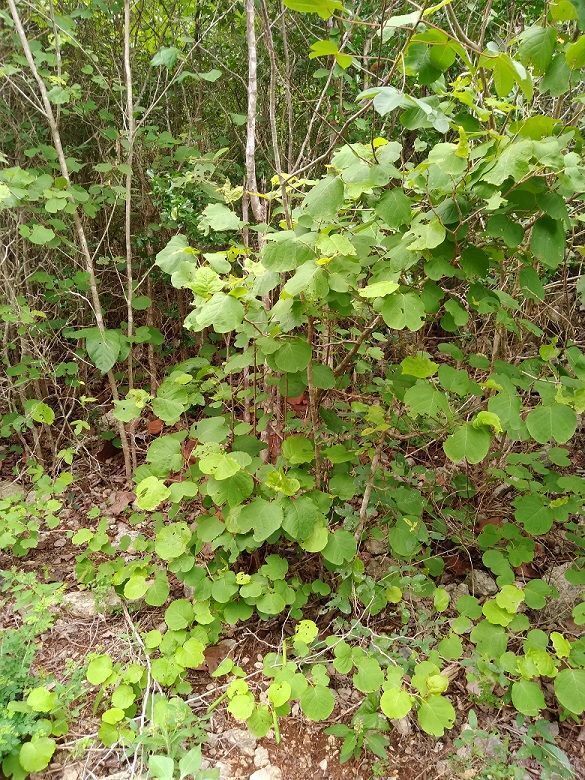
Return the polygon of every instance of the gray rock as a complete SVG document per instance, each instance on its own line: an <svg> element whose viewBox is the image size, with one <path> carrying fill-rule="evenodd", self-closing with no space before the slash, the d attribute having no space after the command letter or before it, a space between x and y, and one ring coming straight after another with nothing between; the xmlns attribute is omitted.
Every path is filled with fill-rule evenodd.
<svg viewBox="0 0 585 780"><path fill-rule="evenodd" d="M470 595L469 587L466 582L458 582L456 583L452 583L445 586L445 590L450 594L451 600L451 605L455 606L459 598L465 595Z"/></svg>
<svg viewBox="0 0 585 780"><path fill-rule="evenodd" d="M262 746L258 746L254 753L254 766L257 768L261 768L266 767L270 763L269 756L268 752L266 748Z"/></svg>
<svg viewBox="0 0 585 780"><path fill-rule="evenodd" d="M499 589L493 577L479 569L475 569L469 574L468 581L471 594L475 596L490 596L498 593Z"/></svg>
<svg viewBox="0 0 585 780"><path fill-rule="evenodd" d="M572 619L572 610L582 599L585 595L585 587L571 584L566 578L565 574L572 564L566 563L551 568L542 578L558 590L559 594L558 598L551 599L542 610L540 614L545 620L553 622L558 625Z"/></svg>
<svg viewBox="0 0 585 780"><path fill-rule="evenodd" d="M24 495L23 489L17 484L11 481L7 480L0 480L0 499L4 499L15 496L19 496Z"/></svg>
<svg viewBox="0 0 585 780"><path fill-rule="evenodd" d="M402 737L409 736L412 732L412 726L409 717L403 717L403 718L391 721L394 728L397 733Z"/></svg>
<svg viewBox="0 0 585 780"><path fill-rule="evenodd" d="M219 780L233 780L235 776L231 767L227 762L220 761L215 764L214 768L219 770Z"/></svg>
<svg viewBox="0 0 585 780"><path fill-rule="evenodd" d="M365 543L365 547L368 552L373 555L383 555L388 554L389 548L387 539L381 539L369 538Z"/></svg>
<svg viewBox="0 0 585 780"><path fill-rule="evenodd" d="M68 613L75 617L88 620L94 618L101 612L108 611L121 605L121 600L114 591L109 592L105 597L97 598L95 594L89 591L70 591L63 596L62 602L65 609Z"/></svg>
<svg viewBox="0 0 585 780"><path fill-rule="evenodd" d="M243 755L250 756L250 757L254 756L257 741L255 737L246 730L237 728L233 728L225 731L222 736L226 742L236 748Z"/></svg>
<svg viewBox="0 0 585 780"><path fill-rule="evenodd" d="M282 780L282 773L279 767L271 765L266 766L266 767L259 769L254 772L249 776L249 780Z"/></svg>

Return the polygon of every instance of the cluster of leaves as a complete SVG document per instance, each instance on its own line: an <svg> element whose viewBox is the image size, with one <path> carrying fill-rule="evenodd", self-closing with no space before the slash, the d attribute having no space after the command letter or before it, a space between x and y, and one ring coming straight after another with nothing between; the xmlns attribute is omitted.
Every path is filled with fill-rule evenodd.
<svg viewBox="0 0 585 780"><path fill-rule="evenodd" d="M3 775L17 780L42 771L48 766L57 746L56 739L67 733L72 712L71 707L82 691L81 669L76 671L66 683L41 678L32 670L37 652L37 637L49 628L53 620L49 610L59 599L59 587L39 584L32 575L24 575L13 572L3 572L3 591L8 593L15 599L17 608L26 612L25 622L18 628L4 629L0 635L0 759Z"/></svg>

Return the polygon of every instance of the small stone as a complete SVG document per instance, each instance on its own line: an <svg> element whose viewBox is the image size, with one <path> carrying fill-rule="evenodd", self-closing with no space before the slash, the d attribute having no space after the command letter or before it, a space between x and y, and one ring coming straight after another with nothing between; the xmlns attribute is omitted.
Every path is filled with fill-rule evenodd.
<svg viewBox="0 0 585 780"><path fill-rule="evenodd" d="M470 574L468 579L469 583L469 587L472 595L476 596L490 596L498 593L498 587L494 579L485 571L478 569L474 569Z"/></svg>
<svg viewBox="0 0 585 780"><path fill-rule="evenodd" d="M75 617L83 619L93 619L101 612L105 612L121 605L121 600L112 589L107 595L96 600L95 594L89 591L70 591L63 596L62 602L65 610Z"/></svg>
<svg viewBox="0 0 585 780"><path fill-rule="evenodd" d="M266 748L262 746L258 746L254 753L254 766L258 768L262 768L266 766L270 763L269 756L268 752Z"/></svg>
<svg viewBox="0 0 585 780"><path fill-rule="evenodd" d="M246 730L237 728L233 728L223 732L223 738L230 744L239 750L242 754L250 757L254 756L257 741L255 737Z"/></svg>
<svg viewBox="0 0 585 780"><path fill-rule="evenodd" d="M4 499L15 496L22 496L24 493L23 489L17 484L9 480L0 480L0 499Z"/></svg>
<svg viewBox="0 0 585 780"><path fill-rule="evenodd" d="M451 600L451 605L456 605L457 601L463 596L470 595L468 584L465 582L455 582L457 583L452 583L445 586L445 590L450 594Z"/></svg>
<svg viewBox="0 0 585 780"><path fill-rule="evenodd" d="M281 768L271 765L266 766L266 767L259 769L254 772L249 776L249 780L282 780L282 773L280 769Z"/></svg>
<svg viewBox="0 0 585 780"><path fill-rule="evenodd" d="M61 780L79 780L83 771L82 768L74 765L75 766L67 766L62 768L61 775Z"/></svg>
<svg viewBox="0 0 585 780"><path fill-rule="evenodd" d="M572 564L566 563L551 568L542 578L557 590L559 594L558 598L550 599L540 614L548 621L553 621L558 627L565 622L572 620L572 610L582 599L585 590L584 586L574 585L567 580L565 574Z"/></svg>
<svg viewBox="0 0 585 780"><path fill-rule="evenodd" d="M410 721L408 717L403 717L403 718L392 721L392 724L397 733L402 737L405 737L410 735L412 731L412 727Z"/></svg>
<svg viewBox="0 0 585 780"><path fill-rule="evenodd" d="M214 768L219 771L219 780L233 780L235 776L232 771L231 767L228 763L221 761L216 763Z"/></svg>
<svg viewBox="0 0 585 780"><path fill-rule="evenodd" d="M320 769L325 772L326 771L328 766L328 762L327 759L323 759L319 764Z"/></svg>
<svg viewBox="0 0 585 780"><path fill-rule="evenodd" d="M377 539L371 538L366 541L365 546L366 549L370 554L379 556L380 555L384 555L388 553L388 541L385 539Z"/></svg>

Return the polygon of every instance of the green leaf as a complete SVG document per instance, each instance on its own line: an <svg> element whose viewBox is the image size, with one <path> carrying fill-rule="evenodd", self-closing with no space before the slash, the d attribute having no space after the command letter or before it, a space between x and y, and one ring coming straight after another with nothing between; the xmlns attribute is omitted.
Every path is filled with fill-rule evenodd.
<svg viewBox="0 0 585 780"><path fill-rule="evenodd" d="M343 11L343 6L341 0L284 0L284 5L291 10L303 13L316 13L323 19L328 19L337 11Z"/></svg>
<svg viewBox="0 0 585 780"><path fill-rule="evenodd" d="M180 265L187 260L193 261L195 251L189 247L188 239L185 235L179 234L172 237L163 250L156 255L155 262L158 267L164 272L168 274L172 274L179 270Z"/></svg>
<svg viewBox="0 0 585 780"><path fill-rule="evenodd" d="M484 428L475 428L470 422L458 427L452 435L447 438L443 445L444 452L450 460L457 463L465 460L472 465L481 462L486 456L489 450L490 444L490 433Z"/></svg>
<svg viewBox="0 0 585 780"><path fill-rule="evenodd" d="M520 45L518 51L518 57L523 64L532 66L537 74L543 74L551 63L556 43L556 32L554 27L547 27L533 26L521 32L520 39Z"/></svg>
<svg viewBox="0 0 585 780"><path fill-rule="evenodd" d="M170 497L171 493L169 489L163 481L154 476L149 476L137 484L136 491L136 503L140 508L148 511L152 511L159 507L165 501Z"/></svg>
<svg viewBox="0 0 585 780"><path fill-rule="evenodd" d="M273 682L269 687L267 692L268 698L272 705L277 708L283 706L291 697L292 690L290 684L284 680L279 682Z"/></svg>
<svg viewBox="0 0 585 780"><path fill-rule="evenodd" d="M536 536L542 535L548 533L552 527L554 521L555 513L544 496L534 493L530 493L525 495L517 497L514 501L515 511L515 519L523 525L527 533Z"/></svg>
<svg viewBox="0 0 585 780"><path fill-rule="evenodd" d="M370 284L365 287L358 290L360 296L368 299L373 298L381 298L390 295L399 289L399 285L393 281L387 280L389 281L381 281Z"/></svg>
<svg viewBox="0 0 585 780"><path fill-rule="evenodd" d="M294 337L283 342L275 354L274 359L276 365L279 370L289 373L296 373L305 370L311 358L312 351L311 346L306 340L300 338Z"/></svg>
<svg viewBox="0 0 585 780"><path fill-rule="evenodd" d="M351 560L355 556L357 549L357 544L354 536L347 531L340 529L329 535L327 543L325 547L322 551L322 555L326 560L335 565L340 565Z"/></svg>
<svg viewBox="0 0 585 780"><path fill-rule="evenodd" d="M397 688L391 688L384 691L380 700L380 706L383 713L387 717L394 720L400 719L406 716L412 710L413 700L410 694L405 690Z"/></svg>
<svg viewBox="0 0 585 780"><path fill-rule="evenodd" d="M180 780L189 776L198 777L198 773L201 767L202 760L201 745L197 745L182 756L179 762L179 774Z"/></svg>
<svg viewBox="0 0 585 780"><path fill-rule="evenodd" d="M334 217L344 201L344 187L343 183L339 177L325 177L318 181L316 185L306 194L303 205L307 212L316 220L328 221Z"/></svg>
<svg viewBox="0 0 585 780"><path fill-rule="evenodd" d="M423 326L426 314L423 302L419 296L412 293L398 293L385 297L380 308L380 312L387 326L393 329L400 330L406 328L411 331L417 331Z"/></svg>
<svg viewBox="0 0 585 780"><path fill-rule="evenodd" d="M55 414L52 408L45 403L40 401L31 399L25 402L24 407L26 414L34 421L40 423L51 425L54 423L55 418Z"/></svg>
<svg viewBox="0 0 585 780"><path fill-rule="evenodd" d="M194 613L192 603L186 599L182 598L173 601L169 604L165 612L165 621L169 629L176 631L188 628L194 620Z"/></svg>
<svg viewBox="0 0 585 780"><path fill-rule="evenodd" d="M437 588L433 596L433 602L435 609L439 612L444 612L447 608L450 602L450 596L448 591L443 588Z"/></svg>
<svg viewBox="0 0 585 780"><path fill-rule="evenodd" d="M89 662L86 672L86 679L93 685L100 685L106 681L112 673L113 667L112 660L109 655L102 654L95 657Z"/></svg>
<svg viewBox="0 0 585 780"><path fill-rule="evenodd" d="M199 668L205 661L205 654L204 656L205 645L195 638L191 637L180 647L175 651L175 659L183 668L195 669Z"/></svg>
<svg viewBox="0 0 585 780"><path fill-rule="evenodd" d="M321 685L306 688L302 694L299 701L302 712L310 721L322 721L327 719L331 714L335 705L335 698L334 694L328 687Z"/></svg>
<svg viewBox="0 0 585 780"><path fill-rule="evenodd" d="M571 69L579 69L585 67L585 35L581 35L576 41L568 45L565 54L567 63Z"/></svg>
<svg viewBox="0 0 585 780"><path fill-rule="evenodd" d="M195 437L199 442L206 443L222 443L229 436L229 429L225 417L219 416L210 418L203 419L198 422L195 427Z"/></svg>
<svg viewBox="0 0 585 780"><path fill-rule="evenodd" d="M504 585L499 593L496 595L495 600L499 607L513 614L517 612L520 605L524 600L524 594L522 590L516 586L511 584L509 585Z"/></svg>
<svg viewBox="0 0 585 780"><path fill-rule="evenodd" d="M221 334L230 332L240 326L244 317L244 309L241 301L229 295L222 293L216 293L210 300L206 302L196 311L194 321L189 314L184 326L188 329L195 325L197 331L212 326L215 332Z"/></svg>
<svg viewBox="0 0 585 780"><path fill-rule="evenodd" d="M35 736L30 741L22 743L19 753L19 761L22 768L28 773L40 772L48 766L56 749L56 743L53 739L43 736Z"/></svg>
<svg viewBox="0 0 585 780"><path fill-rule="evenodd" d="M404 402L409 409L411 414L415 416L427 416L432 418L436 418L441 415L447 416L450 411L449 404L445 393L439 390L429 382L424 380L420 380L407 390L404 396Z"/></svg>
<svg viewBox="0 0 585 780"><path fill-rule="evenodd" d="M446 230L444 226L438 218L434 218L428 223L420 223L412 227L410 232L406 235L415 237L414 241L410 243L408 247L409 251L421 251L434 248L443 243L446 237Z"/></svg>
<svg viewBox="0 0 585 780"><path fill-rule="evenodd" d="M386 191L382 196L376 205L375 212L390 229L396 230L403 225L408 224L411 216L411 200L407 197L402 189L397 188Z"/></svg>
<svg viewBox="0 0 585 780"><path fill-rule="evenodd" d="M438 737L442 737L446 729L450 729L454 724L456 716L455 711L449 699L440 695L431 695L421 703L417 713L418 722L422 730L427 734Z"/></svg>
<svg viewBox="0 0 585 780"><path fill-rule="evenodd" d="M258 497L250 506L255 515L253 526L253 532L254 540L260 543L266 540L276 531L281 528L284 518L281 504L274 501L270 502Z"/></svg>
<svg viewBox="0 0 585 780"><path fill-rule="evenodd" d="M206 236L210 230L216 231L229 231L238 230L243 224L235 212L220 203L214 203L207 206L203 211L199 219L198 226Z"/></svg>
<svg viewBox="0 0 585 780"><path fill-rule="evenodd" d="M174 776L175 761L170 756L160 755L150 755L148 758L148 764L150 776L159 780L172 780Z"/></svg>
<svg viewBox="0 0 585 780"><path fill-rule="evenodd" d="M294 639L308 645L312 643L316 638L318 636L319 630L314 621L306 619L307 620L301 620L295 627Z"/></svg>
<svg viewBox="0 0 585 780"><path fill-rule="evenodd" d="M52 241L55 237L54 231L39 224L34 224L27 236L26 236L31 243L38 245L44 245Z"/></svg>
<svg viewBox="0 0 585 780"><path fill-rule="evenodd" d="M107 330L100 332L97 328L87 331L86 340L86 349L89 357L98 370L105 374L109 372L117 361L122 348L121 333L116 330Z"/></svg>
<svg viewBox="0 0 585 780"><path fill-rule="evenodd" d="M565 232L563 222L552 218L548 216L543 216L538 219L533 226L530 241L530 248L535 257L546 266L554 269L558 267L563 261L565 253Z"/></svg>
<svg viewBox="0 0 585 780"><path fill-rule="evenodd" d="M562 706L570 712L576 715L582 715L585 710L585 669L575 669L567 668L560 671L555 679L554 685L555 695Z"/></svg>
<svg viewBox="0 0 585 780"><path fill-rule="evenodd" d="M513 683L511 687L511 694L512 702L516 710L527 716L533 717L537 717L542 710L546 708L543 692L540 686L537 682L523 679Z"/></svg>
<svg viewBox="0 0 585 780"><path fill-rule="evenodd" d="M577 425L577 417L575 411L569 407L561 404L553 403L538 406L527 415L526 424L528 431L534 440L541 444L545 444L554 439L558 444L563 444L570 440L575 432Z"/></svg>
<svg viewBox="0 0 585 780"><path fill-rule="evenodd" d="M417 355L404 358L400 364L402 370L402 374L422 378L427 378L435 374L438 369L438 364L430 360L429 356L424 353L417 353Z"/></svg>
<svg viewBox="0 0 585 780"><path fill-rule="evenodd" d="M49 691L45 686L41 686L32 689L29 693L26 699L26 702L34 712L47 713L54 709L57 703L57 697L56 693Z"/></svg>
<svg viewBox="0 0 585 780"><path fill-rule="evenodd" d="M314 446L310 439L300 435L287 436L282 445L282 454L291 464L296 465L311 462L314 458Z"/></svg>
<svg viewBox="0 0 585 780"><path fill-rule="evenodd" d="M357 671L353 676L353 684L356 689L364 693L371 693L379 690L384 680L384 675L379 663L375 658L366 656L360 660Z"/></svg>
<svg viewBox="0 0 585 780"><path fill-rule="evenodd" d="M157 533L155 541L155 553L163 560L170 561L181 556L186 552L192 536L192 532L186 523L182 522L179 522L163 526Z"/></svg>
<svg viewBox="0 0 585 780"><path fill-rule="evenodd" d="M153 57L150 62L151 67L164 67L169 70L174 67L181 52L175 47L162 47Z"/></svg>

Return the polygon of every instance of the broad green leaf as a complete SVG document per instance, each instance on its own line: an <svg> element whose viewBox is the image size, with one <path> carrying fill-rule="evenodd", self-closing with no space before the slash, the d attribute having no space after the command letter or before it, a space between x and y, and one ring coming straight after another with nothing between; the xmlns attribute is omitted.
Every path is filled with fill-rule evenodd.
<svg viewBox="0 0 585 780"><path fill-rule="evenodd" d="M471 464L475 464L480 462L485 458L488 453L490 445L490 433L484 428L475 428L471 423L466 423L456 429L454 433L446 439L443 445L444 452L451 461L458 463L464 460Z"/></svg>
<svg viewBox="0 0 585 780"><path fill-rule="evenodd" d="M89 357L98 370L105 374L109 372L118 360L122 347L121 333L116 330L107 330L100 332L97 328L87 331L86 342L86 349Z"/></svg>
<svg viewBox="0 0 585 780"><path fill-rule="evenodd" d="M291 464L296 465L311 462L314 458L314 446L310 439L300 435L287 436L282 445L282 454Z"/></svg>
<svg viewBox="0 0 585 780"><path fill-rule="evenodd" d="M192 535L191 530L185 522L178 522L163 526L156 534L155 543L155 552L162 560L169 561L179 557L185 553L190 542Z"/></svg>
<svg viewBox="0 0 585 780"><path fill-rule="evenodd" d="M30 691L26 699L26 703L34 712L43 713L47 713L54 709L57 703L57 696L55 692L49 690L44 686L39 686Z"/></svg>
<svg viewBox="0 0 585 780"><path fill-rule="evenodd" d="M109 655L102 654L95 657L89 662L86 672L86 676L89 683L93 685L100 685L106 681L111 675L113 668L112 660Z"/></svg>
<svg viewBox="0 0 585 780"><path fill-rule="evenodd" d="M554 219L548 216L543 216L536 221L532 229L530 244L530 248L534 255L539 260L546 266L552 268L556 268L563 262L565 251L565 231L562 221Z"/></svg>
<svg viewBox="0 0 585 780"><path fill-rule="evenodd" d="M294 11L311 14L313 13L317 14L323 19L328 19L337 11L343 11L343 5L341 0L284 0L284 5L288 8Z"/></svg>
<svg viewBox="0 0 585 780"><path fill-rule="evenodd" d="M293 337L282 342L274 357L275 364L279 370L289 373L296 373L305 369L310 361L312 352L311 346L306 340L297 337Z"/></svg>
<svg viewBox="0 0 585 780"><path fill-rule="evenodd" d="M382 196L376 205L375 210L376 214L382 219L386 226L396 230L403 225L409 224L411 214L411 200L407 197L402 189L397 188L386 191Z"/></svg>
<svg viewBox="0 0 585 780"><path fill-rule="evenodd" d="M548 27L532 26L522 32L520 36L520 45L518 51L518 57L523 64L527 65L531 65L536 73L540 74L544 73L550 64L555 49L556 39L556 35L554 27Z"/></svg>
<svg viewBox="0 0 585 780"><path fill-rule="evenodd" d="M380 700L380 706L383 713L389 718L395 720L403 718L412 710L413 700L409 693L402 689L393 687L384 691Z"/></svg>
<svg viewBox="0 0 585 780"><path fill-rule="evenodd" d="M205 235L208 235L210 230L218 232L221 231L229 231L238 230L243 224L238 215L222 203L214 203L205 207L199 219L198 225Z"/></svg>
<svg viewBox="0 0 585 780"><path fill-rule="evenodd" d="M527 415L526 424L528 431L534 440L541 444L545 444L553 440L560 444L566 443L574 435L577 425L577 417L574 410L562 404L553 403L538 406Z"/></svg>
<svg viewBox="0 0 585 780"><path fill-rule="evenodd" d="M385 298L379 310L387 326L393 329L400 330L406 328L411 331L417 331L423 326L426 315L423 302L418 295L411 293L396 293Z"/></svg>
<svg viewBox="0 0 585 780"><path fill-rule="evenodd" d="M172 237L163 250L159 251L155 259L156 265L164 272L168 274L173 274L178 271L182 263L188 260L192 262L196 251L190 248L186 235L179 234Z"/></svg>
<svg viewBox="0 0 585 780"><path fill-rule="evenodd" d="M43 226L39 224L35 224L30 228L28 233L26 236L30 242L39 245L44 245L55 239L55 232L51 229Z"/></svg>
<svg viewBox="0 0 585 780"><path fill-rule="evenodd" d="M555 695L562 706L570 712L576 715L582 715L585 710L585 669L579 669L565 668L559 672L554 682Z"/></svg>
<svg viewBox="0 0 585 780"><path fill-rule="evenodd" d="M392 281L379 281L368 285L365 287L358 290L359 296L366 298L381 298L390 295L399 289L399 285Z"/></svg>
<svg viewBox="0 0 585 780"><path fill-rule="evenodd" d="M319 721L326 720L331 714L335 705L335 698L334 694L329 688L322 685L318 685L314 687L308 687L300 697L300 705L303 713L310 721Z"/></svg>
<svg viewBox="0 0 585 780"><path fill-rule="evenodd" d="M364 693L371 693L379 690L384 680L384 674L377 660L371 657L366 656L360 660L356 672L353 676L353 684L356 689Z"/></svg>
<svg viewBox="0 0 585 780"><path fill-rule="evenodd" d="M425 700L423 700L417 712L417 717L419 725L424 732L433 736L442 737L446 729L450 729L454 724L456 716L454 708L450 701L446 697L439 695L431 695Z"/></svg>
<svg viewBox="0 0 585 780"><path fill-rule="evenodd" d="M527 716L533 717L537 717L542 710L546 708L543 692L540 686L537 682L523 679L513 683L511 689L511 694L512 702L516 710Z"/></svg>
<svg viewBox="0 0 585 780"><path fill-rule="evenodd" d="M326 545L322 552L323 557L332 564L336 565L340 565L351 560L355 556L357 548L356 541L352 534L342 529L330 534Z"/></svg>
<svg viewBox="0 0 585 780"><path fill-rule="evenodd" d="M149 476L137 484L136 489L136 504L142 509L152 511L159 507L165 501L170 497L171 493L169 489L163 481L154 476Z"/></svg>
<svg viewBox="0 0 585 780"><path fill-rule="evenodd" d="M20 748L19 755L20 766L28 773L38 773L45 769L49 764L56 749L56 741L46 736L35 736L29 741L23 743Z"/></svg>
<svg viewBox="0 0 585 780"><path fill-rule="evenodd" d="M160 67L162 66L169 70L174 67L181 52L175 47L163 47L151 58L150 65L153 67Z"/></svg>
<svg viewBox="0 0 585 780"><path fill-rule="evenodd" d="M409 356L403 359L400 365L403 374L420 378L427 378L435 374L438 369L438 364L430 360L429 356L424 353L417 353L417 355Z"/></svg>
<svg viewBox="0 0 585 780"><path fill-rule="evenodd" d="M343 183L339 177L325 177L319 181L307 194L302 204L306 210L314 219L324 221L332 219L343 204L344 200L344 187Z"/></svg>
<svg viewBox="0 0 585 780"><path fill-rule="evenodd" d="M174 600L170 603L165 611L164 619L169 629L176 631L188 628L194 620L194 613L192 603L186 599L182 598Z"/></svg>

